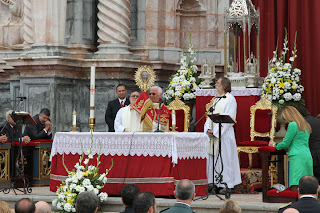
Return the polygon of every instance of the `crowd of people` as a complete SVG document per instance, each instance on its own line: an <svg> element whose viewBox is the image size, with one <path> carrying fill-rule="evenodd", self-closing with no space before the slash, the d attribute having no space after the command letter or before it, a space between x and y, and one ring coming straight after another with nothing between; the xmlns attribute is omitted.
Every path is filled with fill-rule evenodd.
<svg viewBox="0 0 320 213"><path fill-rule="evenodd" d="M280 150L287 150L290 162L289 167L289 186L291 190L299 192L300 200L289 208L283 209L283 213L295 209L301 212L299 205L310 198L317 197L318 191L317 187L320 180L320 119L313 117L305 107L285 106L282 111L281 116L288 124L287 132L282 142L277 143L271 140L268 145ZM158 86L150 87L150 93L133 91L128 98L126 85L120 84L116 88L116 94L118 98L109 102L106 110L105 117L109 132L152 132L158 129L166 131L167 127L166 123L170 115L170 111L166 107L161 99L162 89ZM219 138L219 126L207 117L204 127L204 131L210 139L207 152L207 183L220 187L216 193L225 194L226 186L231 190L236 185L241 183L240 169L234 129L232 124L223 124L221 130L221 138ZM124 213L156 212L155 195L151 192L141 192L138 186L130 184L123 187L121 194L125 208ZM237 104L235 97L231 93L231 81L225 77L219 77L215 84L216 96L211 107L211 112L229 115L232 119L236 120ZM33 117L36 125L27 125L22 135L23 142L28 143L32 140L43 139L50 139L52 135L52 128L50 120L50 111L45 108ZM173 207L162 211L166 213L177 212L194 212L189 208L195 195L195 186L190 180L180 180L174 192L177 202ZM15 133L16 124L13 118L14 111L10 110L6 115L6 121L1 127L0 142L12 142L18 140ZM79 194L77 202L77 212L96 212L100 203L96 196L87 192ZM232 209L236 212L241 212L241 208L234 201L230 200L224 204L222 212L231 212L224 209ZM223 166L222 176L224 180L217 182L216 176ZM16 205L30 205L29 200L20 200ZM48 207L43 203L38 203L38 209ZM223 144L219 148L219 141ZM220 151L223 157L219 158ZM315 201L311 200L316 206Z"/></svg>

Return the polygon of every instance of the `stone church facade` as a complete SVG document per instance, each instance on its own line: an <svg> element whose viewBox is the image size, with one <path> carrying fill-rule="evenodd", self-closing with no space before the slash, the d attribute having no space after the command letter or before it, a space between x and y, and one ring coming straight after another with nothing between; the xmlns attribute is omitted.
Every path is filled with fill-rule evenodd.
<svg viewBox="0 0 320 213"><path fill-rule="evenodd" d="M120 83L127 85L128 93L138 89L133 79L134 73L140 65L151 65L158 75L156 85L166 88L169 77L178 69L182 50L188 48L190 35L193 44L197 52L197 64L200 66L206 58L216 61L216 71L223 71L224 41L224 13L229 4L229 0L0 0L0 123L5 121L5 112L17 106L18 110L30 112L31 116L39 113L40 109L45 107L51 110L51 118L55 132L62 131L70 131L72 126L72 111L77 110L77 123L80 131L88 131L90 66L96 66L96 107L95 111L96 123L95 131L106 131L106 126L104 117L108 101L116 98L115 87ZM28 98L22 102L18 101L19 95Z"/></svg>

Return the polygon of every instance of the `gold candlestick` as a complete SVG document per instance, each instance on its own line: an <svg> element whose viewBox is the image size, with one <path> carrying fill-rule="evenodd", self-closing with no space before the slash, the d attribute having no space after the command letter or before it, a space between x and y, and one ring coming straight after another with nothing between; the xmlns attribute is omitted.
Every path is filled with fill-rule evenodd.
<svg viewBox="0 0 320 213"><path fill-rule="evenodd" d="M93 132L95 124L95 118L93 117L89 117L89 122L90 132Z"/></svg>

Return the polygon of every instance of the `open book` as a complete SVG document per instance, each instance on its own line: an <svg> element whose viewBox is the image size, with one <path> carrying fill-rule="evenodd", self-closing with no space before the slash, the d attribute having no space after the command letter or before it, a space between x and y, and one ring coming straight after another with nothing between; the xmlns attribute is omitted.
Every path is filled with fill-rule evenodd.
<svg viewBox="0 0 320 213"><path fill-rule="evenodd" d="M23 121L20 123L23 124L36 125L36 122L35 121L28 112L20 111L21 112L16 112L14 111L11 117L12 117L12 118L15 122L19 121Z"/></svg>

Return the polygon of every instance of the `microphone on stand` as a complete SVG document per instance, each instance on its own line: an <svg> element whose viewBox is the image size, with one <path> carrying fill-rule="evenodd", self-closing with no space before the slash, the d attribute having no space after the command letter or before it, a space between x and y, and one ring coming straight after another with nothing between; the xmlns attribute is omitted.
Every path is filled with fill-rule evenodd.
<svg viewBox="0 0 320 213"><path fill-rule="evenodd" d="M214 110L214 106L216 105L214 105L210 107L209 110L205 112L199 120L195 122L195 124L191 127L190 125L190 132L194 131L195 127L203 118L203 117L209 113L212 113ZM223 96L218 96L214 97L219 100L215 103L217 103L220 99L225 98L226 98L226 95L221 95Z"/></svg>
<svg viewBox="0 0 320 213"><path fill-rule="evenodd" d="M162 132L164 131L160 130L160 122L161 108L161 103L163 103L163 102L161 99L159 102L159 112L158 117L157 130L153 131L156 132Z"/></svg>

